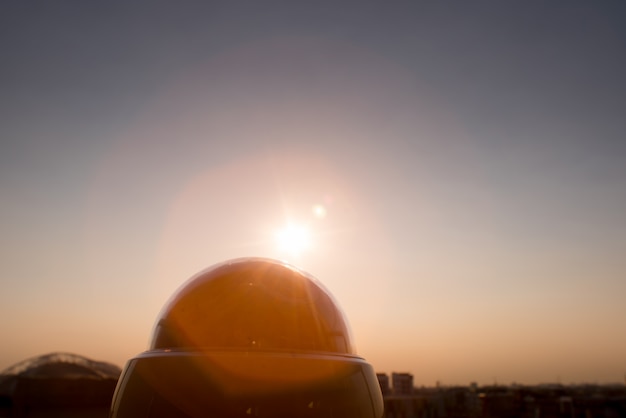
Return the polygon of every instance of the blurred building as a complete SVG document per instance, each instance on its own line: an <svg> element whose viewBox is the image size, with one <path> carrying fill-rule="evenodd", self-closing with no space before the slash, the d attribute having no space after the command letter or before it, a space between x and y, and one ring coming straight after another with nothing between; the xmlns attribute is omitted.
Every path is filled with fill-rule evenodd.
<svg viewBox="0 0 626 418"><path fill-rule="evenodd" d="M23 417L41 417L55 416L71 417L76 416L107 417L111 401L121 369L109 363L91 360L78 355L66 353L53 353L25 360L3 371L0 375L0 416Z"/></svg>
<svg viewBox="0 0 626 418"><path fill-rule="evenodd" d="M387 374L385 373L376 373L377 377L383 396L387 396L391 394L391 391L389 378Z"/></svg>
<svg viewBox="0 0 626 418"><path fill-rule="evenodd" d="M397 373L393 372L391 376L393 391L393 395L411 395L413 392L413 375L408 373Z"/></svg>
<svg viewBox="0 0 626 418"><path fill-rule="evenodd" d="M443 386L414 388L412 395L399 395L392 393L384 397L385 409L385 418L626 418L626 385L619 384L607 385L579 385L565 386L561 385L513 386L479 386L473 383L468 386Z"/></svg>

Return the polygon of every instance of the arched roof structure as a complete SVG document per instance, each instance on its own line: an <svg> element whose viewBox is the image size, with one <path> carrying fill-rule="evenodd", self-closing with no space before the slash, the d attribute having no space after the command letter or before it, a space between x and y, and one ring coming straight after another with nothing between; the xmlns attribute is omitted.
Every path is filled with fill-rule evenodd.
<svg viewBox="0 0 626 418"><path fill-rule="evenodd" d="M61 352L55 352L24 360L6 369L0 373L0 377L13 376L51 378L75 378L73 377L108 379L117 379L121 373L121 369L117 366L113 364L105 362L92 360L76 354Z"/></svg>

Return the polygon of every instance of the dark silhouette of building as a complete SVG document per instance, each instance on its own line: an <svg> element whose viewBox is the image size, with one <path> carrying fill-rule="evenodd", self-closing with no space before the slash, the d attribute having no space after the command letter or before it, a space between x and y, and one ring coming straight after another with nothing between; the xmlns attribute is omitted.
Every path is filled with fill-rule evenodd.
<svg viewBox="0 0 626 418"><path fill-rule="evenodd" d="M383 396L387 396L391 394L391 390L389 378L387 374L385 373L377 373L377 377Z"/></svg>
<svg viewBox="0 0 626 418"><path fill-rule="evenodd" d="M107 417L111 400L121 369L113 364L92 360L75 354L63 353L52 353L22 361L0 373L0 416L23 417L70 417L74 416Z"/></svg>
<svg viewBox="0 0 626 418"><path fill-rule="evenodd" d="M394 372L391 376L393 391L393 395L411 395L413 392L413 375L406 373L398 373Z"/></svg>
<svg viewBox="0 0 626 418"><path fill-rule="evenodd" d="M440 386L429 388L415 388L412 395L397 395L393 393L384 397L385 409L385 418L626 418L626 385L619 384L609 385L577 385L567 386L556 384L529 386L503 386L499 385L478 387L475 383L467 387L461 386L448 387Z"/></svg>

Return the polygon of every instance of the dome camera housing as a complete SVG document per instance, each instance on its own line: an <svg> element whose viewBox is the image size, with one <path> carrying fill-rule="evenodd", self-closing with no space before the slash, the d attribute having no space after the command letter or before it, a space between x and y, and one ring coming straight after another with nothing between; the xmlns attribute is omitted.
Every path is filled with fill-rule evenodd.
<svg viewBox="0 0 626 418"><path fill-rule="evenodd" d="M251 417L302 417L381 418L383 414L383 399L374 370L364 359L356 355L347 320L331 294L313 277L287 264L269 259L247 258L229 261L200 272L180 287L166 304L156 320L149 349L128 361L117 384L111 408L111 418L163 417L173 418L186 417L244 418Z"/></svg>

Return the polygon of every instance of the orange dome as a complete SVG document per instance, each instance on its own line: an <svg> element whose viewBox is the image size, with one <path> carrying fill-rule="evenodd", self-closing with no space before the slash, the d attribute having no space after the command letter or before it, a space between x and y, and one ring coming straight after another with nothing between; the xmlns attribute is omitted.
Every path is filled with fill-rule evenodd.
<svg viewBox="0 0 626 418"><path fill-rule="evenodd" d="M274 260L258 258L242 258L219 264L201 272L193 277L175 292L158 317L149 349L238 349L242 350L326 352L355 355L347 320L332 296L316 279L290 265Z"/></svg>

